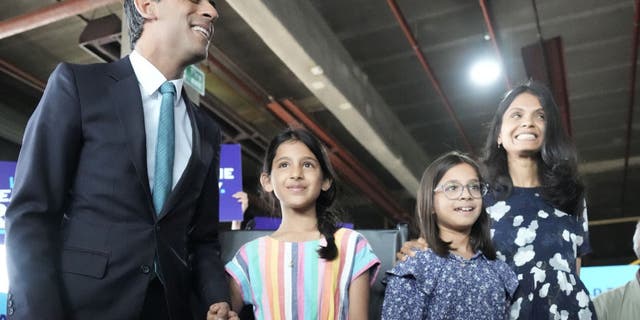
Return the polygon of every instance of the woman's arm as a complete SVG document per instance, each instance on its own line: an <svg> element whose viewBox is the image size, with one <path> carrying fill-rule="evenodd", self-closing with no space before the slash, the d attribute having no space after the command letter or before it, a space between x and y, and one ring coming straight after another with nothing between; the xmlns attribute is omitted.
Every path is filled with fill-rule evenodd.
<svg viewBox="0 0 640 320"><path fill-rule="evenodd" d="M579 257L577 258L576 259L576 274L579 278L580 275L581 263L581 258Z"/></svg>
<svg viewBox="0 0 640 320"><path fill-rule="evenodd" d="M349 289L349 319L356 320L362 319L364 320L368 319L368 312L370 289L370 276L368 271L358 276L355 280L351 282Z"/></svg>

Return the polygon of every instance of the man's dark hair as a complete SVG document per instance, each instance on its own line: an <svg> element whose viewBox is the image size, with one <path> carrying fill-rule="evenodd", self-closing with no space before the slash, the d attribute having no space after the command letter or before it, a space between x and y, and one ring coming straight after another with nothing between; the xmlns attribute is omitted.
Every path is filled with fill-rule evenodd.
<svg viewBox="0 0 640 320"><path fill-rule="evenodd" d="M128 24L128 29L130 41L131 50L133 50L137 41L140 37L143 31L144 18L140 14L136 8L134 0L124 0L123 7L124 13L126 17ZM211 4L215 9L216 5L214 1L210 0ZM158 2L161 0L154 0Z"/></svg>
<svg viewBox="0 0 640 320"><path fill-rule="evenodd" d="M144 19L137 10L135 5L134 0L124 0L123 8L128 24L128 28L131 50L133 50L137 41L140 37L142 33L143 29Z"/></svg>

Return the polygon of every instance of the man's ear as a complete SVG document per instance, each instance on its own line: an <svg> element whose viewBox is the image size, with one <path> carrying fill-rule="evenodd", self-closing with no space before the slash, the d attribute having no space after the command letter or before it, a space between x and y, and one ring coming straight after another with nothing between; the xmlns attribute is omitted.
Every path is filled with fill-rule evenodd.
<svg viewBox="0 0 640 320"><path fill-rule="evenodd" d="M325 192L329 190L333 182L332 179L324 179L322 184L321 187L322 191L326 191Z"/></svg>
<svg viewBox="0 0 640 320"><path fill-rule="evenodd" d="M260 176L260 182L263 189L267 192L273 192L273 186L271 185L271 181L270 176L266 173L262 172Z"/></svg>
<svg viewBox="0 0 640 320"><path fill-rule="evenodd" d="M157 16L156 7L158 3L157 1L149 0L134 0L134 2L136 9L141 16L146 20L155 20Z"/></svg>

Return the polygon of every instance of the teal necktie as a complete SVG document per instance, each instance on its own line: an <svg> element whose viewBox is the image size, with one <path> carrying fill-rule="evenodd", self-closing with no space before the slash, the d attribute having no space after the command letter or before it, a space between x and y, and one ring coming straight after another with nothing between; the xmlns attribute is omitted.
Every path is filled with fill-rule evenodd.
<svg viewBox="0 0 640 320"><path fill-rule="evenodd" d="M174 106L174 98L176 91L175 87L171 82L167 81L161 85L159 90L162 96L157 135L154 176L153 195L153 202L156 214L160 214L165 201L170 193L172 186L172 180L174 156L174 114L173 110Z"/></svg>

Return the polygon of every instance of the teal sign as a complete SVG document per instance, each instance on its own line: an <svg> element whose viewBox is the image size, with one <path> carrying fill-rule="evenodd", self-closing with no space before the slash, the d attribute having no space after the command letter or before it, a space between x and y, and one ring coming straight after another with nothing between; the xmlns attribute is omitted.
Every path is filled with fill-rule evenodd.
<svg viewBox="0 0 640 320"><path fill-rule="evenodd" d="M199 69L196 65L189 65L184 72L184 82L191 87L202 96L206 95L205 94L205 76L204 72Z"/></svg>

